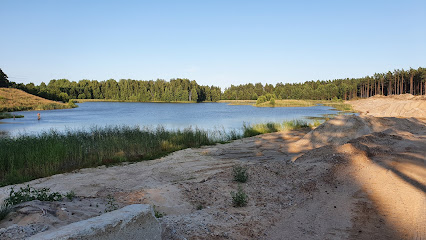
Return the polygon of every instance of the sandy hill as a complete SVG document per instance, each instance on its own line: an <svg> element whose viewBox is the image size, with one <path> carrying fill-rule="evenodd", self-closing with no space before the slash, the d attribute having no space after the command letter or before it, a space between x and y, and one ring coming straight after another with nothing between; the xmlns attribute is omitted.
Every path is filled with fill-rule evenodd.
<svg viewBox="0 0 426 240"><path fill-rule="evenodd" d="M5 111L10 111L33 110L40 110L57 109L70 108L68 104L66 104L49 100L30 94L18 89L10 88L0 88L0 112Z"/></svg>
<svg viewBox="0 0 426 240"><path fill-rule="evenodd" d="M404 94L400 95L384 96L378 95L365 99L349 101L347 103L351 104L355 110L359 111L363 115L372 115L376 117L406 117L425 118L426 116L426 96L414 96L410 94Z"/></svg>

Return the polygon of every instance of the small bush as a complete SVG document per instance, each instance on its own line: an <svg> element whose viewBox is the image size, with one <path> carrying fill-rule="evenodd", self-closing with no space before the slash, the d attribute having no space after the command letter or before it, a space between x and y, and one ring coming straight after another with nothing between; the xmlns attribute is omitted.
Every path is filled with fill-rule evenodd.
<svg viewBox="0 0 426 240"><path fill-rule="evenodd" d="M238 182L245 183L247 181L248 177L247 168L246 168L242 166L238 165L233 167L233 174L234 180Z"/></svg>
<svg viewBox="0 0 426 240"><path fill-rule="evenodd" d="M231 191L231 195L233 204L235 207L242 207L247 205L248 201L248 197L246 193L244 191L241 185L238 185L238 189L237 192L235 192Z"/></svg>
<svg viewBox="0 0 426 240"><path fill-rule="evenodd" d="M266 97L262 95L263 96L258 97L257 102L256 100L256 104L260 104L266 102L267 101Z"/></svg>

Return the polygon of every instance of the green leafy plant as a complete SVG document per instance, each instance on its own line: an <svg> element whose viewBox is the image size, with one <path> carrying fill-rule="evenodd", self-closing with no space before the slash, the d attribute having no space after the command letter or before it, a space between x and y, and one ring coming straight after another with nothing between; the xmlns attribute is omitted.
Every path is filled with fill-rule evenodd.
<svg viewBox="0 0 426 240"><path fill-rule="evenodd" d="M235 207L242 207L247 205L248 201L248 197L246 193L244 191L241 185L238 185L238 189L237 192L235 192L231 191L231 195L233 204Z"/></svg>
<svg viewBox="0 0 426 240"><path fill-rule="evenodd" d="M233 167L233 174L234 180L238 182L245 183L248 179L248 177L247 168L244 167L240 165L237 165Z"/></svg>
<svg viewBox="0 0 426 240"><path fill-rule="evenodd" d="M34 200L47 201L60 201L63 199L63 195L58 192L53 192L51 193L49 188L36 189L28 185L25 187L21 187L17 192L12 186L10 191L9 196L5 201L6 206L11 206L16 205L23 202L26 202Z"/></svg>
<svg viewBox="0 0 426 240"><path fill-rule="evenodd" d="M71 201L72 201L75 196L74 190L73 192L72 190L68 192L65 194L65 197Z"/></svg>
<svg viewBox="0 0 426 240"><path fill-rule="evenodd" d="M153 207L155 217L157 218L161 218L165 216L165 213L163 213L157 210L155 204Z"/></svg>
<svg viewBox="0 0 426 240"><path fill-rule="evenodd" d="M114 198L112 195L108 195L107 197L107 201L106 208L104 212L110 212L118 209L118 207L119 207Z"/></svg>
<svg viewBox="0 0 426 240"><path fill-rule="evenodd" d="M10 211L10 206L7 206L4 202L0 207L0 220L2 220L7 216Z"/></svg>
<svg viewBox="0 0 426 240"><path fill-rule="evenodd" d="M58 192L50 192L49 188L36 189L28 185L25 187L20 187L20 189L16 191L13 187L11 187L8 198L6 198L0 207L0 220L4 219L10 211L13 206L21 203L35 200L46 201L60 201L63 199L63 195Z"/></svg>

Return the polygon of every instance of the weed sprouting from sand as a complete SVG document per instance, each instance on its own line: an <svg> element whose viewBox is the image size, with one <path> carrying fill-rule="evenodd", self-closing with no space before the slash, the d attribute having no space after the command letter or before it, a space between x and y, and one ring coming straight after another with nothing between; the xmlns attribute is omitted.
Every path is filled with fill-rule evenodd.
<svg viewBox="0 0 426 240"><path fill-rule="evenodd" d="M9 196L5 199L0 207L0 220L4 219L10 211L11 208L16 205L21 203L35 200L46 201L61 201L64 197L61 193L57 192L50 192L50 188L44 188L38 189L31 187L28 185L24 187L20 187L16 192L12 186L10 190Z"/></svg>
<svg viewBox="0 0 426 240"><path fill-rule="evenodd" d="M247 205L248 201L248 197L246 193L244 191L241 185L238 185L238 187L237 192L235 192L231 191L231 195L233 204L235 207L242 207Z"/></svg>
<svg viewBox="0 0 426 240"><path fill-rule="evenodd" d="M240 165L237 165L233 167L233 175L234 181L240 182L243 183L247 182L248 178L247 168L244 167Z"/></svg>
<svg viewBox="0 0 426 240"><path fill-rule="evenodd" d="M117 210L118 208L119 207L114 198L112 195L108 195L107 198L107 202L106 207L104 211L105 213Z"/></svg>
<svg viewBox="0 0 426 240"><path fill-rule="evenodd" d="M165 213L163 213L157 210L155 205L153 205L154 215L156 218L161 218L165 216Z"/></svg>
<svg viewBox="0 0 426 240"><path fill-rule="evenodd" d="M4 219L10 212L11 208L4 203L6 202L3 202L0 207L0 221Z"/></svg>
<svg viewBox="0 0 426 240"><path fill-rule="evenodd" d="M72 201L75 196L76 196L74 191L70 190L72 191L67 192L65 195L65 196L68 200Z"/></svg>
<svg viewBox="0 0 426 240"><path fill-rule="evenodd" d="M11 188L8 199L7 197L4 203L8 206L11 206L16 205L20 203L25 202L36 200L45 201L60 201L63 199L63 195L58 192L50 192L50 188L46 188L36 189L28 185L25 187L20 187L20 189L16 191L13 187Z"/></svg>

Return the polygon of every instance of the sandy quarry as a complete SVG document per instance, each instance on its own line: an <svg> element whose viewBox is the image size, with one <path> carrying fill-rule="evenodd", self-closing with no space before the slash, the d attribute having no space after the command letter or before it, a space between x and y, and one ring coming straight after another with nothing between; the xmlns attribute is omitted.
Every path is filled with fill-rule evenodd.
<svg viewBox="0 0 426 240"><path fill-rule="evenodd" d="M294 131L274 133L235 141L231 143L179 151L161 159L122 166L87 169L33 181L27 184L38 188L48 187L55 191L66 192L72 190L79 196L71 202L47 203L34 202L23 204L0 223L0 239L21 239L41 231L51 231L70 222L101 214L108 205L107 196L112 195L120 206L135 203L148 203L156 206L157 211L167 214L159 220L163 226L163 239L426 239L426 100L405 95L400 99L379 97L351 102L356 109L362 112L361 116L339 116L325 123L312 131ZM237 208L232 206L230 192L236 190L238 184L232 180L232 167L237 163L249 168L249 181L241 185L250 198L247 207ZM0 188L0 200L9 192L8 187ZM405 116L400 118L388 116Z"/></svg>

